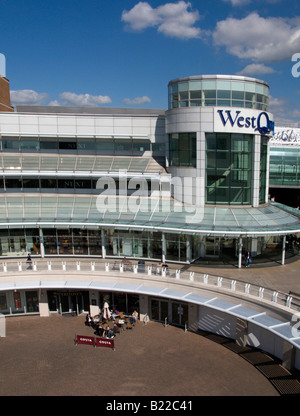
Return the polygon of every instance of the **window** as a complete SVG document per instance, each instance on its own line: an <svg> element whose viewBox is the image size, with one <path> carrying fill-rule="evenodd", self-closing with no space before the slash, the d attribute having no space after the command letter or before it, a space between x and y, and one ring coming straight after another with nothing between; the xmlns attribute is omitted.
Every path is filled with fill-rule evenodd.
<svg viewBox="0 0 300 416"><path fill-rule="evenodd" d="M59 143L59 149L62 150L76 150L77 148L77 143L74 141L75 142L61 141Z"/></svg>
<svg viewBox="0 0 300 416"><path fill-rule="evenodd" d="M196 167L196 133L181 133L177 134L171 134L169 137L170 161L170 166L177 166Z"/></svg>
<svg viewBox="0 0 300 416"><path fill-rule="evenodd" d="M234 204L241 205L250 204L251 200L251 184L252 136L239 134L213 133L206 133L206 204Z"/></svg>

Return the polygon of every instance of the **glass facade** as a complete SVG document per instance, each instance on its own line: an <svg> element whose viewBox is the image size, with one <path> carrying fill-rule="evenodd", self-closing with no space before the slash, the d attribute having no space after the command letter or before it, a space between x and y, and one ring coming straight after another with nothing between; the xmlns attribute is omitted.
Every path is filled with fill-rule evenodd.
<svg viewBox="0 0 300 416"><path fill-rule="evenodd" d="M119 139L110 137L98 139L94 138L80 139L82 138L71 138L67 140L63 138L56 138L52 137L46 138L43 137L29 138L25 136L1 136L1 151L8 152L34 153L39 152L55 153L60 152L64 154L73 153L96 153L114 155L122 154L137 155L142 154L146 151L152 151L152 143L146 138L125 138ZM155 145L153 151L164 151L164 147L162 145L159 147Z"/></svg>
<svg viewBox="0 0 300 416"><path fill-rule="evenodd" d="M213 78L211 79L202 79L201 77L198 79L181 80L169 82L169 101L168 109L201 106L214 106L237 107L242 107L256 109L264 111L268 111L269 95L269 89L266 83L260 83L256 80L220 79Z"/></svg>
<svg viewBox="0 0 300 416"><path fill-rule="evenodd" d="M189 167L196 167L196 133L179 133L175 134L169 134L169 160L170 166Z"/></svg>
<svg viewBox="0 0 300 416"><path fill-rule="evenodd" d="M206 133L206 195L205 202L208 204L251 205L251 190L252 168L252 135L235 134L225 133Z"/></svg>
<svg viewBox="0 0 300 416"><path fill-rule="evenodd" d="M269 179L270 185L279 185L296 186L300 186L300 148L295 147L280 147L270 147L270 160Z"/></svg>

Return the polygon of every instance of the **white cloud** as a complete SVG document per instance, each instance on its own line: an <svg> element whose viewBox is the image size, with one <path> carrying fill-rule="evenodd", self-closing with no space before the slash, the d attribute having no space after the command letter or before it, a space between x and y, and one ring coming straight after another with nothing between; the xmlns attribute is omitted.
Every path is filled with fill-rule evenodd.
<svg viewBox="0 0 300 416"><path fill-rule="evenodd" d="M271 17L265 18L261 17L256 13L252 13L242 19L229 18L218 22L213 35L215 45L226 48L227 52L237 57L250 59L256 62L272 62L290 59L294 52L299 51L300 35L300 16L292 19L277 17Z"/></svg>
<svg viewBox="0 0 300 416"><path fill-rule="evenodd" d="M48 106L60 106L61 105L59 101L58 100L54 100L50 102L49 102Z"/></svg>
<svg viewBox="0 0 300 416"><path fill-rule="evenodd" d="M23 89L25 90L11 90L10 95L11 101L13 105L42 105L48 97L49 96L45 93L39 93L33 90L27 89Z"/></svg>
<svg viewBox="0 0 300 416"><path fill-rule="evenodd" d="M64 92L60 94L60 97L63 101L62 105L70 105L87 107L96 106L103 104L111 103L112 101L110 97L108 96L103 96L101 95L95 96L88 94L78 94L70 92Z"/></svg>
<svg viewBox="0 0 300 416"><path fill-rule="evenodd" d="M224 2L231 3L232 6L242 6L247 4L251 2L251 0L223 0Z"/></svg>
<svg viewBox="0 0 300 416"><path fill-rule="evenodd" d="M167 36L184 39L196 38L200 37L201 30L194 25L199 18L200 17L198 11L191 11L191 3L182 1L175 3L167 3L156 8L152 8L147 2L140 2L137 4L129 11L124 10L122 14L122 21L126 23L127 27L135 31L141 31L151 27L157 27L157 31Z"/></svg>
<svg viewBox="0 0 300 416"><path fill-rule="evenodd" d="M245 76L252 75L258 75L263 74L274 73L275 71L274 69L270 67L263 64L250 64L237 73L237 75L241 75Z"/></svg>
<svg viewBox="0 0 300 416"><path fill-rule="evenodd" d="M290 102L288 98L275 98L271 96L269 98L269 111L274 115L275 126L291 126L298 127L300 126L299 121L300 111L293 106Z"/></svg>
<svg viewBox="0 0 300 416"><path fill-rule="evenodd" d="M124 103L129 105L133 105L137 104L138 105L143 104L147 102L151 102L150 98L148 96L144 96L142 97L137 97L133 99L125 98L123 101Z"/></svg>

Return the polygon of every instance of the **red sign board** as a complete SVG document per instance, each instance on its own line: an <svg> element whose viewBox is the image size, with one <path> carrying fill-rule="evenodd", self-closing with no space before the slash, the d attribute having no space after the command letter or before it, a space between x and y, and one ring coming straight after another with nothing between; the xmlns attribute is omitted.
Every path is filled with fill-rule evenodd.
<svg viewBox="0 0 300 416"><path fill-rule="evenodd" d="M112 339L101 338L97 338L90 336L80 335L76 335L76 338L75 343L78 344L82 344L91 345L97 347L106 347L114 349L114 340Z"/></svg>
<svg viewBox="0 0 300 416"><path fill-rule="evenodd" d="M85 344L94 346L95 344L95 342L94 337L89 336L77 335L76 339L76 343L79 344Z"/></svg>
<svg viewBox="0 0 300 416"><path fill-rule="evenodd" d="M95 344L96 346L105 347L114 348L114 341L113 339L101 338L95 338Z"/></svg>

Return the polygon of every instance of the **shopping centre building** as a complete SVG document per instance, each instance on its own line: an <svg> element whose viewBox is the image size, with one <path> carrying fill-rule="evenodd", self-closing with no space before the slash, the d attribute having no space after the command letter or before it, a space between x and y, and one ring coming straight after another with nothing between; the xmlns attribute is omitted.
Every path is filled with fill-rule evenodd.
<svg viewBox="0 0 300 416"><path fill-rule="evenodd" d="M179 78L168 82L168 110L34 106L19 106L12 108L8 94L10 85L5 77L0 77L0 170L0 255L3 261L9 258L25 259L29 252L33 259L74 258L107 259L128 258L132 260L177 262L188 264L203 258L221 258L226 253L234 258L238 267L242 267L244 253L249 250L253 257L261 255L269 246L280 245L284 264L286 237L300 232L300 215L298 210L269 200L270 190L269 176L274 181L275 176L269 156L276 153L269 145L275 131L272 113L268 113L269 85L261 80L241 76L204 75ZM40 290L6 290L4 285L0 293L0 313L17 313L23 305L27 305L27 311L39 312ZM71 293L79 289L74 286L68 299L66 291L55 287L45 291L43 313L59 310L59 302L73 299ZM80 310L85 310L91 305L99 307L104 299L101 290L91 303L91 293L87 290L80 302ZM128 309L135 307L140 299L136 293L126 294ZM122 302L113 300L118 295L116 291L109 294L111 303ZM155 310L148 307L149 316Z"/></svg>

